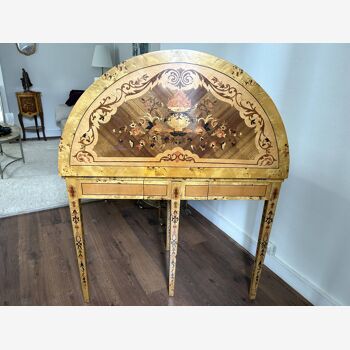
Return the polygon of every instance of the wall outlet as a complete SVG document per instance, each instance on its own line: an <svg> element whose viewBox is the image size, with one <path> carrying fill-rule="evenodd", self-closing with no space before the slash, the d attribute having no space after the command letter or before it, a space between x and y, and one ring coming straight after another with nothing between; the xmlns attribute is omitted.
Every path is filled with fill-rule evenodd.
<svg viewBox="0 0 350 350"><path fill-rule="evenodd" d="M277 248L276 245L275 245L271 242L269 242L267 249L267 254L271 256L275 256Z"/></svg>

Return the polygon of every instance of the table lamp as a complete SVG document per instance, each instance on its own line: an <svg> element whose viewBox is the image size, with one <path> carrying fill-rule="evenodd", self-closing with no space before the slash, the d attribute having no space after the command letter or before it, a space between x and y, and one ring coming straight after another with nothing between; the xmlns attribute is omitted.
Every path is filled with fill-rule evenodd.
<svg viewBox="0 0 350 350"><path fill-rule="evenodd" d="M100 67L102 71L102 75L103 73L103 68L109 68L113 66L110 52L108 47L104 45L96 45L94 49L94 52L92 62L92 67Z"/></svg>

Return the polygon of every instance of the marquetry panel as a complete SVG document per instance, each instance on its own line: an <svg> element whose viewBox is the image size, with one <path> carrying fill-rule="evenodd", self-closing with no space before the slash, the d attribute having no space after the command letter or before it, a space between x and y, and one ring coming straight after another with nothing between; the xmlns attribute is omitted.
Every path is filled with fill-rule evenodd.
<svg viewBox="0 0 350 350"><path fill-rule="evenodd" d="M67 122L60 146L60 173L65 176L104 174L110 176L126 176L185 177L247 178L253 176L263 178L284 178L288 170L288 145L282 121L272 101L258 84L239 68L227 62L203 53L179 51L148 54L133 58L106 73L85 92L73 109Z"/></svg>
<svg viewBox="0 0 350 350"><path fill-rule="evenodd" d="M71 164L110 162L115 163L126 157L131 162L149 161L174 164L184 162L190 166L219 158L224 164L235 166L240 165L264 167L277 167L278 161L276 138L267 115L252 95L232 78L208 67L186 63L168 63L161 65L148 67L127 76L93 102L85 114L75 136L71 158ZM175 147L179 148L178 153L171 152Z"/></svg>

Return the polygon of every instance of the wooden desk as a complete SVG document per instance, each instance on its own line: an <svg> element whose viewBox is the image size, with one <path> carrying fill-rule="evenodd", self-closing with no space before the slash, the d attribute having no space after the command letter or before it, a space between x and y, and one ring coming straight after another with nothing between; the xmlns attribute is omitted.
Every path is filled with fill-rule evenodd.
<svg viewBox="0 0 350 350"><path fill-rule="evenodd" d="M67 121L59 148L59 172L66 180L69 199L73 231L84 301L89 302L88 283L80 202L80 198L143 199L167 200L167 231L166 248L169 252L169 295L174 297L177 247L178 241L181 200L229 200L244 199L265 201L263 215L249 295L251 299L255 298L282 181L287 177L289 162L288 143L282 120L271 99L257 83L237 66L216 57L199 52L184 50L156 52L134 57L109 71L87 89L74 107Z"/></svg>
<svg viewBox="0 0 350 350"><path fill-rule="evenodd" d="M38 139L40 140L40 136L39 132L42 131L44 139L46 140L43 110L41 100L41 92L31 91L25 91L23 92L17 92L16 95L18 104L19 112L18 116L19 120L22 130L23 136L23 140L26 140L26 136L25 132L26 130L31 131L36 131ZM23 117L34 118L35 126L30 126L24 127ZM38 125L37 116L41 117L40 118L40 125Z"/></svg>

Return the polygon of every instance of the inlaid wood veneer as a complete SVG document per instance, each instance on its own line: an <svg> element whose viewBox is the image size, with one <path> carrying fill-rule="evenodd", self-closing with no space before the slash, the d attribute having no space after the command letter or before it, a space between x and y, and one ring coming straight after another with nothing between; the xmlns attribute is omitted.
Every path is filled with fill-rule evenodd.
<svg viewBox="0 0 350 350"><path fill-rule="evenodd" d="M131 58L105 73L86 90L73 108L65 126L59 147L59 173L66 180L70 203L73 234L75 241L84 301L88 302L89 298L82 223L79 204L81 198L109 198L114 199L139 198L167 200L167 226L166 249L169 253L169 296L175 296L175 279L178 239L181 234L180 215L180 200L234 200L238 199L265 200L264 209L249 295L252 300L256 297L259 280L275 213L281 184L288 175L289 167L289 153L287 137L282 120L273 102L260 85L250 76L234 64L204 53L186 50L171 50L155 52Z"/></svg>
<svg viewBox="0 0 350 350"><path fill-rule="evenodd" d="M108 195L131 196L143 196L143 182L137 183L81 183L82 191L82 195L92 195L101 196Z"/></svg>
<svg viewBox="0 0 350 350"><path fill-rule="evenodd" d="M208 198L215 197L265 197L267 192L268 186L266 185L239 185L217 184L210 184L208 187Z"/></svg>
<svg viewBox="0 0 350 350"><path fill-rule="evenodd" d="M144 196L145 198L150 197L159 197L162 199L170 199L171 195L170 190L171 192L171 182L160 182L162 181L155 182L145 181L144 184Z"/></svg>
<svg viewBox="0 0 350 350"><path fill-rule="evenodd" d="M209 187L208 183L206 184L197 184L185 185L185 197L191 199L198 198L202 199L206 199L208 196L208 191Z"/></svg>

